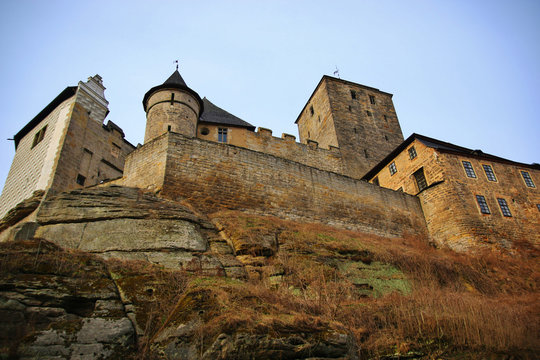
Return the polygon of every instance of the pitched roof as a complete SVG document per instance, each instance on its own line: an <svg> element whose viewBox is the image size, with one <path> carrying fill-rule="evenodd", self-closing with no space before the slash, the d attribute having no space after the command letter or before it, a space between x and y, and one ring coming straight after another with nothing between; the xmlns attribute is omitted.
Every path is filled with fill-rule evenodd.
<svg viewBox="0 0 540 360"><path fill-rule="evenodd" d="M77 90L77 86L71 86L66 88L39 113L28 123L16 134L14 135L14 139L15 149L16 149L21 139L40 123L43 119L47 116L57 107L63 102L73 96L74 96Z"/></svg>
<svg viewBox="0 0 540 360"><path fill-rule="evenodd" d="M196 99L200 106L200 114L204 113L204 106L202 101L200 97L197 92L188 87L178 71L176 69L166 81L163 84L153 87L144 95L143 102L143 107L146 113L147 109L147 102L151 95L156 92L161 90L172 89L176 89L185 91L191 94Z"/></svg>
<svg viewBox="0 0 540 360"><path fill-rule="evenodd" d="M418 134L413 133L389 154L361 178L364 180L369 180L374 176L392 160L405 149L415 140L419 141L423 144L431 148L437 149L438 151L471 157L513 165L540 170L540 164L526 164L517 162L485 153L481 150L477 149L475 150L463 147L439 140Z"/></svg>
<svg viewBox="0 0 540 360"><path fill-rule="evenodd" d="M205 109L204 113L200 116L199 121L204 122L218 124L228 125L247 128L249 130L254 131L256 127L249 123L222 109L210 102L206 97L202 99Z"/></svg>

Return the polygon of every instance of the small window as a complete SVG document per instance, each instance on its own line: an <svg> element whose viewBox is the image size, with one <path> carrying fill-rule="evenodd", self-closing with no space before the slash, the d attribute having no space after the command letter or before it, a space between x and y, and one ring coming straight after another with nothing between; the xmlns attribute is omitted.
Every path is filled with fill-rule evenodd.
<svg viewBox="0 0 540 360"><path fill-rule="evenodd" d="M351 106L349 104L348 109L350 113L352 110Z"/></svg>
<svg viewBox="0 0 540 360"><path fill-rule="evenodd" d="M378 177L375 177L373 180L373 184L378 185L376 186L380 186Z"/></svg>
<svg viewBox="0 0 540 360"><path fill-rule="evenodd" d="M314 110L313 106L310 106L310 113L313 117L314 113Z"/></svg>
<svg viewBox="0 0 540 360"><path fill-rule="evenodd" d="M372 113L370 111L366 110L367 117L368 116L372 116Z"/></svg>
<svg viewBox="0 0 540 360"><path fill-rule="evenodd" d="M496 182L497 180L491 165L484 165L486 164L482 165L486 175L487 179L490 181Z"/></svg>
<svg viewBox="0 0 540 360"><path fill-rule="evenodd" d="M369 95L369 99L371 104L375 104L375 96L371 95Z"/></svg>
<svg viewBox="0 0 540 360"><path fill-rule="evenodd" d="M47 127L47 125L46 125L35 134L31 148L33 148L39 143L43 140Z"/></svg>
<svg viewBox="0 0 540 360"><path fill-rule="evenodd" d="M173 93L171 93L171 95L170 104L173 105L174 101L175 94Z"/></svg>
<svg viewBox="0 0 540 360"><path fill-rule="evenodd" d="M417 153L414 146L412 146L412 147L408 149L408 152L410 160L411 160L417 157Z"/></svg>
<svg viewBox="0 0 540 360"><path fill-rule="evenodd" d="M500 207L502 214L506 217L512 217L512 215L505 199L499 198L497 198L498 203Z"/></svg>
<svg viewBox="0 0 540 360"><path fill-rule="evenodd" d="M369 158L369 157L367 149L364 149L365 158Z"/></svg>
<svg viewBox="0 0 540 360"><path fill-rule="evenodd" d="M226 128L218 128L218 142L227 143L227 139L228 129Z"/></svg>
<svg viewBox="0 0 540 360"><path fill-rule="evenodd" d="M467 176L471 178L476 178L476 175L474 169L472 165L469 161L462 161L463 166L465 170Z"/></svg>
<svg viewBox="0 0 540 360"><path fill-rule="evenodd" d="M389 166L389 170L391 175L393 175L397 172L397 168L396 167L395 162L392 162Z"/></svg>
<svg viewBox="0 0 540 360"><path fill-rule="evenodd" d="M170 132L171 130L171 125L168 125L167 130L168 131Z"/></svg>
<svg viewBox="0 0 540 360"><path fill-rule="evenodd" d="M387 119L388 120L386 115L382 115L384 116L384 119L387 123Z"/></svg>
<svg viewBox="0 0 540 360"><path fill-rule="evenodd" d="M386 141L389 141L388 136L386 135L384 135Z"/></svg>
<svg viewBox="0 0 540 360"><path fill-rule="evenodd" d="M80 174L78 174L76 180L77 184L82 185L80 186L84 186L85 180L86 180L85 176L84 176Z"/></svg>
<svg viewBox="0 0 540 360"><path fill-rule="evenodd" d="M413 175L415 179L419 192L423 190L428 186L425 176L423 168L418 169Z"/></svg>
<svg viewBox="0 0 540 360"><path fill-rule="evenodd" d="M318 121L320 124L321 121L320 114L318 117Z"/></svg>
<svg viewBox="0 0 540 360"><path fill-rule="evenodd" d="M201 132L200 130L201 135L204 135L205 136L209 134L210 132L209 128L205 127L201 128Z"/></svg>
<svg viewBox="0 0 540 360"><path fill-rule="evenodd" d="M522 176L527 187L535 188L535 185L529 173L530 172L525 171L521 171Z"/></svg>
<svg viewBox="0 0 540 360"><path fill-rule="evenodd" d="M476 197L481 213L486 214L490 214L490 211L488 205L484 196L480 195L476 195Z"/></svg>
<svg viewBox="0 0 540 360"><path fill-rule="evenodd" d="M352 99L356 99L357 97L356 91L354 90L350 90L351 97Z"/></svg>

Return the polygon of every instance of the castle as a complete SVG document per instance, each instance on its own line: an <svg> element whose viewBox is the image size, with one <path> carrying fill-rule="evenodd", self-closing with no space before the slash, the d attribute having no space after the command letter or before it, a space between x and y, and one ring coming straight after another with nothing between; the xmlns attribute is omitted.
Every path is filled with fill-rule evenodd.
<svg viewBox="0 0 540 360"><path fill-rule="evenodd" d="M404 140L390 93L329 76L323 76L296 120L299 131L299 143L293 135L272 136L272 130L258 128L218 107L187 86L177 69L163 84L153 87L143 97L143 107L147 117L144 144L135 147L125 139L123 131L111 121L103 124L108 111L101 77L97 75L64 90L14 137L16 152L0 201L0 217L37 190L46 190L48 195L85 187L118 185L142 189L174 201L187 201L200 211L207 213L227 209L322 223L391 237L413 235L460 250L491 243L500 248L512 248L515 243L525 241L537 247L540 233L540 196L537 186L540 180L540 165L519 163L416 134Z"/></svg>

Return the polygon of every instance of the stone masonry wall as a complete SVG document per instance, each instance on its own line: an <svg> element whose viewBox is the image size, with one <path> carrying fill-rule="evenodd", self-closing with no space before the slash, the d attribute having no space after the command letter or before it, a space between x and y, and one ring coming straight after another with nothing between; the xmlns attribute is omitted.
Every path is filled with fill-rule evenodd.
<svg viewBox="0 0 540 360"><path fill-rule="evenodd" d="M23 200L30 197L34 191L44 189L48 186L52 173L55 159L59 150L59 144L64 133L69 117L74 97L66 100L46 117L33 129L20 140L0 199L0 217L3 217L7 211ZM43 140L32 148L35 134L47 126Z"/></svg>
<svg viewBox="0 0 540 360"><path fill-rule="evenodd" d="M323 81L317 89L299 117L297 121L298 129L301 143L307 144L308 140L313 140L317 142L321 148L338 147L338 143L330 100L328 95L327 82Z"/></svg>
<svg viewBox="0 0 540 360"><path fill-rule="evenodd" d="M540 195L538 187L531 188L526 186L519 170L528 171L537 186L540 179L540 171L488 160L439 152L438 157L444 163L445 175L445 182L423 192L419 195L430 231L434 239L444 242L457 249L466 249L472 245L481 245L494 244L501 247L510 248L518 245L531 244L537 247L540 243L540 211L538 207L540 203ZM475 195L484 195L491 214L481 214ZM476 178L467 178L461 160L470 161L476 173ZM483 164L491 165L496 177L497 181L488 181L483 168ZM505 200L511 213L510 217L504 216L497 200L499 198Z"/></svg>
<svg viewBox="0 0 540 360"><path fill-rule="evenodd" d="M296 143L296 136L283 133L281 138L272 136L272 130L259 127L256 132L251 131L244 128L228 127L226 125L214 126L206 123L199 127L199 131L198 138L217 142L217 129L225 127L228 129L228 139L227 143L233 145L269 154L286 159L294 161L310 166L316 167L320 169L343 174L345 173L341 159L341 154L338 148L331 146L325 149L320 147L315 141L311 141L307 144ZM208 135L201 135L200 130L204 127L210 131Z"/></svg>
<svg viewBox="0 0 540 360"><path fill-rule="evenodd" d="M123 177L113 183L126 186L130 186L153 191L160 191L163 185L165 168L167 156L168 136L169 132L145 144L137 149L126 157Z"/></svg>
<svg viewBox="0 0 540 360"><path fill-rule="evenodd" d="M161 195L172 200L187 199L199 209L208 212L224 209L233 209L288 218L296 218L360 230L385 236L400 236L404 234L414 234L425 237L426 233L425 223L418 199L410 195L381 188L363 181L357 180L331 172L324 171L270 155L233 146L186 137L179 134L167 134L168 146L166 173ZM129 163L138 157L142 157L144 146L129 157L126 169L132 167ZM127 180L129 184L130 171L126 171Z"/></svg>
<svg viewBox="0 0 540 360"><path fill-rule="evenodd" d="M147 109L147 118L145 136L144 141L145 143L159 136L168 131L178 132L188 136L196 136L196 131L197 121L199 117L200 111L199 105L195 98L189 94L183 91L169 89L171 90L162 90L155 93L148 98ZM170 125L170 130L167 129Z"/></svg>
<svg viewBox="0 0 540 360"><path fill-rule="evenodd" d="M387 155L404 140L397 116L392 101L392 95L375 89L337 79L327 78L327 87L339 146L350 176L361 177ZM352 98L351 90L355 92L355 99ZM371 103L370 95L373 99L375 104Z"/></svg>
<svg viewBox="0 0 540 360"><path fill-rule="evenodd" d="M377 174L369 181L373 183L375 177L378 179L380 186L395 190L400 190L415 196L419 191L413 173L423 167L425 177L428 185L444 180L443 167L437 153L434 149L427 146L418 141L413 141L406 149L399 154ZM409 149L414 147L417 156L411 159L409 155ZM389 169L389 164L394 163L397 171L392 175Z"/></svg>
<svg viewBox="0 0 540 360"><path fill-rule="evenodd" d="M134 147L123 139L123 135L115 126L102 126L102 120L98 121L90 116L88 109L77 101L73 108L70 121L62 148L57 161L56 169L52 183L50 187L53 192L66 191L83 187L76 182L79 175L84 177L84 186L91 186L107 180L122 176L123 169L126 155L135 149ZM85 94L78 93L78 97Z"/></svg>

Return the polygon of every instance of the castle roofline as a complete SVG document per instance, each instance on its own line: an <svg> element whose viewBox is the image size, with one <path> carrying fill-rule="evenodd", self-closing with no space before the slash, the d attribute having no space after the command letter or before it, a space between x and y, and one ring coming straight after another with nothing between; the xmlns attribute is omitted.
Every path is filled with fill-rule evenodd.
<svg viewBox="0 0 540 360"><path fill-rule="evenodd" d="M419 134L413 133L382 160L363 176L362 179L368 181L390 163L395 157L406 149L414 140L418 140L423 144L440 152L447 153L491 161L533 169L540 170L540 164L528 164L517 162L486 153L478 149L475 150L463 147Z"/></svg>
<svg viewBox="0 0 540 360"><path fill-rule="evenodd" d="M205 108L205 112L200 116L199 121L208 123L228 125L242 127L247 129L251 131L255 131L255 126L241 119L217 106L211 102L205 97L203 101Z"/></svg>
<svg viewBox="0 0 540 360"><path fill-rule="evenodd" d="M68 99L75 95L78 87L76 86L71 86L66 88L53 100L40 112L28 123L13 137L16 150L19 143L21 139L33 129L47 116L57 107L63 102Z"/></svg>
<svg viewBox="0 0 540 360"><path fill-rule="evenodd" d="M393 94L382 91L376 88L371 87L338 78L333 77L328 75L323 75L323 76L317 85L304 106L295 121L295 124L297 124L299 119L316 92L323 82L323 81L328 80L338 82L340 82L344 84L357 86L367 90L375 91L391 96L389 97L393 97Z"/></svg>
<svg viewBox="0 0 540 360"><path fill-rule="evenodd" d="M202 100L197 92L188 87L178 71L179 70L175 70L171 76L162 84L151 88L144 96L143 101L143 106L145 113L147 110L147 102L151 95L158 91L165 90L174 90L172 89L182 90L189 93L196 99L200 106L200 114L204 113L204 105Z"/></svg>

